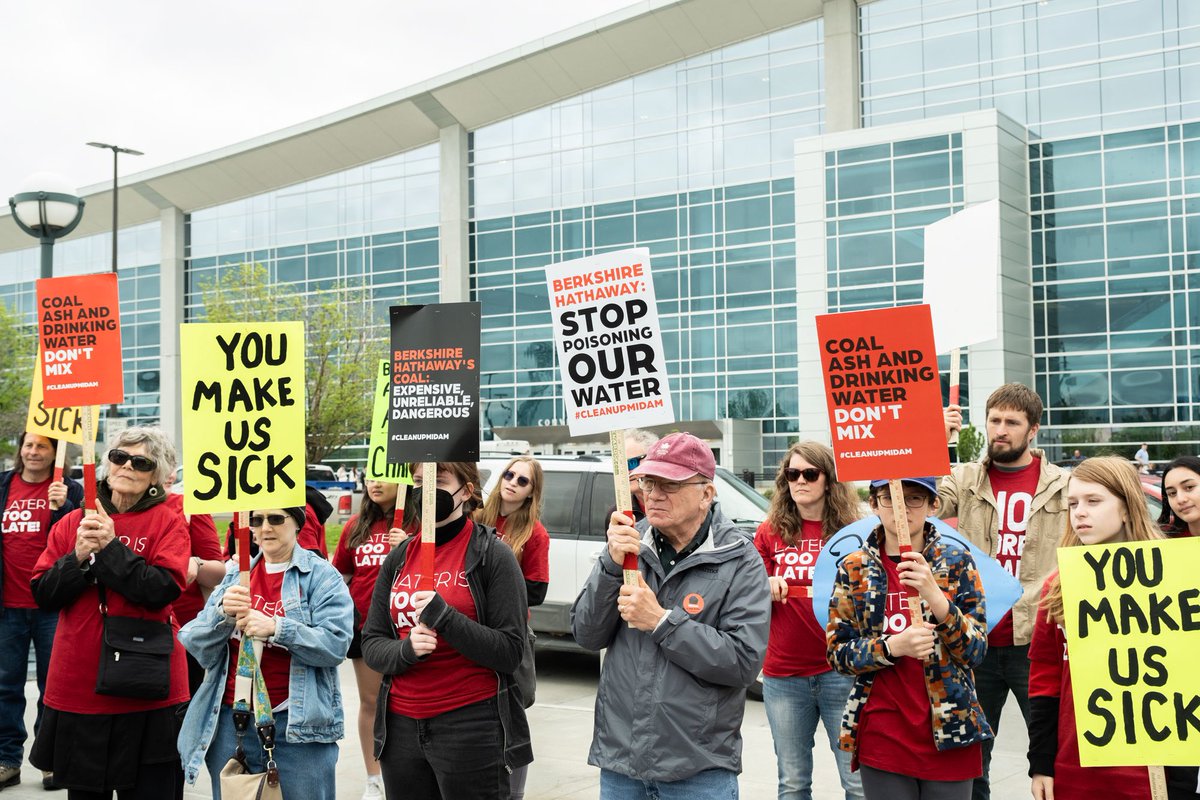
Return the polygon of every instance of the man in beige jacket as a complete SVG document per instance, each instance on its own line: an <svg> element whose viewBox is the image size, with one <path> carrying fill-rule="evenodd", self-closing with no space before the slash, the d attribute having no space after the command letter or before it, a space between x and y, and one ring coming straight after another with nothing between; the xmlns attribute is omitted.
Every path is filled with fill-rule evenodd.
<svg viewBox="0 0 1200 800"><path fill-rule="evenodd" d="M996 558L1023 586L1023 596L989 635L988 652L983 664L975 670L976 688L981 707L998 736L1000 716L1010 690L1016 698L1027 727L1029 723L1028 678L1028 648L1043 581L1056 569L1056 550L1068 519L1066 496L1068 474L1047 459L1042 451L1030 447L1039 428L1044 403L1032 389L1019 383L1007 383L993 392L986 403L987 456L980 462L961 464L939 483L940 517L958 517L958 530L976 546ZM990 800L988 777L993 741L988 740L983 747L983 776L974 782L972 800ZM961 408L952 405L945 410L947 439L962 425Z"/></svg>

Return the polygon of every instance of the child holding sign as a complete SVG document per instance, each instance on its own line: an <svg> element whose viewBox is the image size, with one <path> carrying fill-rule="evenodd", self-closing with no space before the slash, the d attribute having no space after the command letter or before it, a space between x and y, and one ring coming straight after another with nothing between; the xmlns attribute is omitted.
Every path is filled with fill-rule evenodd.
<svg viewBox="0 0 1200 800"><path fill-rule="evenodd" d="M1057 571L1047 578L1038 610L1030 650L1030 690L1031 714L1029 758L1034 800L1091 800L1102 797L1119 797L1123 800L1151 799L1150 783L1146 767L1081 767L1071 681L1071 667L1063 626L1065 605ZM1164 538L1150 518L1137 475L1128 462L1115 456L1086 459L1072 471L1068 489L1069 524L1059 546L1070 547L1156 540ZM1171 797L1194 797L1196 771L1184 769L1178 772L1191 774L1190 792L1171 790ZM1170 771L1173 785L1181 777L1175 769Z"/></svg>
<svg viewBox="0 0 1200 800"><path fill-rule="evenodd" d="M838 568L827 627L828 659L834 670L856 676L843 719L840 747L853 753L867 799L893 800L968 800L974 779L982 773L981 742L993 736L977 700L971 670L982 661L986 652L986 619L981 581L969 552L942 541L935 527L926 520L939 506L934 478L907 478L901 482L912 551L902 552L886 479L871 482L869 503L884 522L869 535L863 549L848 556ZM907 597L915 592L921 600L922 620L910 624Z"/></svg>

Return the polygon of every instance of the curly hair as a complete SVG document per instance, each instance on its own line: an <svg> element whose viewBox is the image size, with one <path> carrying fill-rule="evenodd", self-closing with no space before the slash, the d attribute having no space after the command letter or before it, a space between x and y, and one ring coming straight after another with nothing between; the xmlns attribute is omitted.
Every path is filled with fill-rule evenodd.
<svg viewBox="0 0 1200 800"><path fill-rule="evenodd" d="M518 461L529 466L532 491L519 508L508 516L502 541L508 544L519 562L524 548L540 518L544 480L542 467L536 459L530 456L521 455L512 458L500 473L503 481L503 474L511 469ZM494 527L501 514L502 497L499 481L483 506L475 515L475 521Z"/></svg>
<svg viewBox="0 0 1200 800"><path fill-rule="evenodd" d="M858 494L848 485L837 481L833 452L829 447L814 441L802 441L792 445L784 456L775 480L775 488L766 520L787 545L794 545L801 531L802 523L799 509L791 497L790 489L784 472L793 456L798 456L821 471L826 478L826 490L822 522L822 538L823 542L839 530L860 518Z"/></svg>
<svg viewBox="0 0 1200 800"><path fill-rule="evenodd" d="M146 449L146 456L155 462L156 468L153 475L153 484L161 484L166 477L175 471L177 462L176 448L167 435L161 428L145 426L137 426L122 429L111 444L111 449L121 449L127 446L141 444ZM102 477L107 478L109 460L105 457Z"/></svg>
<svg viewBox="0 0 1200 800"><path fill-rule="evenodd" d="M1134 542L1160 540L1166 538L1151 519L1135 468L1125 459L1112 456L1088 458L1072 469L1070 479L1071 483L1077 480L1099 484L1121 501L1129 519L1126 529L1126 541ZM1048 583L1047 591L1040 603L1050 620L1061 623L1064 619L1062 590L1059 576L1056 572ZM1081 546L1083 542L1079 538L1068 515L1066 527L1059 544L1059 548Z"/></svg>

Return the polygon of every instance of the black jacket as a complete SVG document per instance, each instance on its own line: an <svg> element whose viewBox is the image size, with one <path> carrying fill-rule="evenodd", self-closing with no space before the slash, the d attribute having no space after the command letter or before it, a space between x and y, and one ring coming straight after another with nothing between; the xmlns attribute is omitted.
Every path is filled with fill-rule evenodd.
<svg viewBox="0 0 1200 800"><path fill-rule="evenodd" d="M472 661L497 672L499 683L497 702L505 737L505 764L511 769L533 762L530 735L522 703L512 675L520 663L525 644L527 611L526 590L521 570L510 549L502 543L493 528L474 523L465 558L465 577L478 613L479 622L472 621L437 594L421 613L420 622L436 630L439 637ZM399 640L390 614L390 594L396 575L401 571L417 536L392 552L381 566L362 636L362 655L367 666L383 675L374 730L375 756L379 759L385 746L388 699L393 675L402 674L419 661L408 640Z"/></svg>
<svg viewBox="0 0 1200 800"><path fill-rule="evenodd" d="M82 505L84 497L83 487L74 480L64 477L64 481L67 487L67 499L62 506L51 514L51 526L64 516ZM2 530L2 518L4 511L7 507L7 501L12 481L16 475L16 470L8 470L0 473L0 530ZM0 592L2 592L3 572L3 547L0 545Z"/></svg>

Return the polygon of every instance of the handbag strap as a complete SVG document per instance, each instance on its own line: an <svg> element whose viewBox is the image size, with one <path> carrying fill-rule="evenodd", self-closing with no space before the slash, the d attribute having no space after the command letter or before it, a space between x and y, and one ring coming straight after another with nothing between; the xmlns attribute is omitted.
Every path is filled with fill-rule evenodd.
<svg viewBox="0 0 1200 800"><path fill-rule="evenodd" d="M277 773L273 752L275 745L275 728L271 703L260 665L262 641L242 634L239 650L235 680L235 700L232 708L237 740L235 759L244 760L242 741L252 716L263 748L266 752L268 773Z"/></svg>
<svg viewBox="0 0 1200 800"><path fill-rule="evenodd" d="M253 710L256 727L261 727L273 724L272 707L262 671L259 666L262 642L251 637L242 635L237 664L237 675L235 679L235 695L234 710L246 712ZM248 688L239 687L244 682Z"/></svg>

